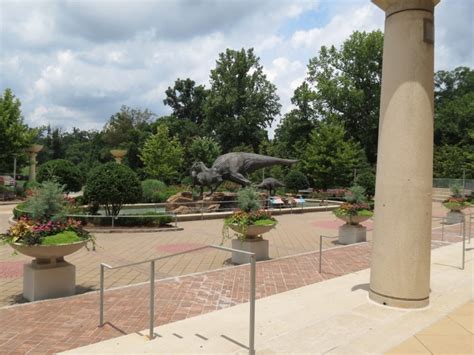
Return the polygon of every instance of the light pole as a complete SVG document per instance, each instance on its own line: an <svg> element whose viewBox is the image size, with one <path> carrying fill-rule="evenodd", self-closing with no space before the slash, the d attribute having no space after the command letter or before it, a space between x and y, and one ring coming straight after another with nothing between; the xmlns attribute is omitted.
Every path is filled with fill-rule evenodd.
<svg viewBox="0 0 474 355"><path fill-rule="evenodd" d="M14 183L14 187L16 187L16 178L17 162L17 155L19 154L13 154L14 158L13 175Z"/></svg>

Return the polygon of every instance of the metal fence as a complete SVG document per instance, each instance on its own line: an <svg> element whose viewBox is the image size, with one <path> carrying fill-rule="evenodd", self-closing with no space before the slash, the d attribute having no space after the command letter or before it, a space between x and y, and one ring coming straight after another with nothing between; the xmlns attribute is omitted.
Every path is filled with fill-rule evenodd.
<svg viewBox="0 0 474 355"><path fill-rule="evenodd" d="M224 251L238 253L246 255L249 257L250 265L250 279L249 300L250 304L249 325L249 354L254 355L255 353L255 311L256 289L256 258L254 253L216 245L208 245L201 247L177 253L143 261L116 266L111 266L101 262L100 266L99 319L99 327L104 327L104 295L105 269L111 270L144 264L145 263L150 263L150 288L149 311L149 333L148 337L151 341L154 337L154 326L155 304L155 262L161 260L181 255L208 248L212 248Z"/></svg>
<svg viewBox="0 0 474 355"><path fill-rule="evenodd" d="M84 225L91 223L98 226L115 228L116 227L128 227L145 226L150 227L157 224L161 225L159 220L172 221L175 227L178 227L178 219L176 214L172 213L162 213L164 214L142 215L138 214L134 215L119 215L115 216L99 215L70 214L65 217L79 220L84 223ZM162 223L166 225L170 223Z"/></svg>
<svg viewBox="0 0 474 355"><path fill-rule="evenodd" d="M473 191L474 189L474 179L463 179L443 178L434 178L433 181L433 187L436 188L449 188L454 185L457 185L467 190Z"/></svg>

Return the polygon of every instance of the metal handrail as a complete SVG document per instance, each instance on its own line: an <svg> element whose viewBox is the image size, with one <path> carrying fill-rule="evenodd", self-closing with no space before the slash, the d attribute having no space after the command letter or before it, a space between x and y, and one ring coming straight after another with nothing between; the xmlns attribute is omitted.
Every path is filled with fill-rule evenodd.
<svg viewBox="0 0 474 355"><path fill-rule="evenodd" d="M114 266L103 263L100 264L100 290L99 295L100 299L99 322L99 327L104 327L104 291L105 269L109 269L111 270L138 265L150 262L150 302L149 306L150 310L149 331L148 339L151 340L154 338L154 317L155 275L155 262L161 260L166 259L200 250L210 248L247 255L250 261L250 293L249 338L249 355L255 355L255 310L256 288L256 258L254 253L216 245L208 245L172 254L138 262Z"/></svg>

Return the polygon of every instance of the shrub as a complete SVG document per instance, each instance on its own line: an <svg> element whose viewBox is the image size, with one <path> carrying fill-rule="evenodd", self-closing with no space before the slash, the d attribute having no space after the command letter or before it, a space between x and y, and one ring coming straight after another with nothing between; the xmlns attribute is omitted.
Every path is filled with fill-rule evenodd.
<svg viewBox="0 0 474 355"><path fill-rule="evenodd" d="M39 182L50 181L55 181L64 186L64 190L67 192L76 191L80 191L82 186L82 179L80 170L71 162L67 160L61 159L51 160L41 165L38 170L37 179Z"/></svg>
<svg viewBox="0 0 474 355"><path fill-rule="evenodd" d="M286 177L285 182L286 188L291 191L297 192L299 190L306 189L309 187L309 183L307 178L301 171L297 170L291 170Z"/></svg>
<svg viewBox="0 0 474 355"><path fill-rule="evenodd" d="M249 212L256 211L261 208L260 200L260 196L258 192L254 189L250 187L249 187L242 189L238 194L238 205L241 210L245 212Z"/></svg>
<svg viewBox="0 0 474 355"><path fill-rule="evenodd" d="M113 223L117 226L162 226L170 224L174 220L172 216L157 212L149 211L140 215L147 216L148 217L133 217L121 216Z"/></svg>
<svg viewBox="0 0 474 355"><path fill-rule="evenodd" d="M43 221L52 220L54 221L62 219L65 215L67 211L67 202L64 198L64 194L63 187L56 182L50 181L46 181L33 191L33 195L28 199L27 208L28 212L35 221Z"/></svg>
<svg viewBox="0 0 474 355"><path fill-rule="evenodd" d="M135 203L141 199L142 191L140 182L136 174L127 166L113 162L110 162L97 167L91 171L88 177L84 192L85 197L90 204L98 203L104 207L107 215L118 215L121 209L123 204L130 203Z"/></svg>
<svg viewBox="0 0 474 355"><path fill-rule="evenodd" d="M348 203L357 204L361 204L366 202L367 200L365 193L365 189L361 186L356 185L352 187L351 187L344 196L344 198Z"/></svg>
<svg viewBox="0 0 474 355"><path fill-rule="evenodd" d="M159 180L152 179L148 179L141 182L142 189L142 201L152 203L162 202L163 193L167 187L165 183Z"/></svg>
<svg viewBox="0 0 474 355"><path fill-rule="evenodd" d="M376 177L374 173L370 170L367 169L358 174L355 181L357 185L362 186L365 190L366 194L370 196L374 196L375 194L375 189Z"/></svg>

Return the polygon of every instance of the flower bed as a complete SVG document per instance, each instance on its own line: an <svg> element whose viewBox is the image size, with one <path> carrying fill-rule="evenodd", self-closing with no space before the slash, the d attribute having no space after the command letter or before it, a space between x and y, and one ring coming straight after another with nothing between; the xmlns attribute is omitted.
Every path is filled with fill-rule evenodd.
<svg viewBox="0 0 474 355"><path fill-rule="evenodd" d="M470 204L466 198L462 197L450 197L446 200L442 202L443 206L451 210L452 211L459 211L466 208L470 206Z"/></svg>

